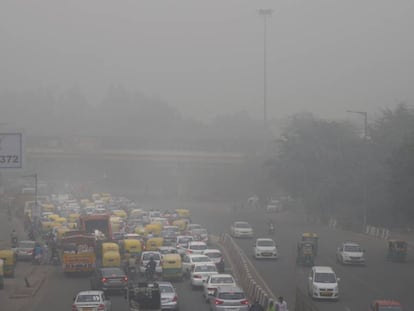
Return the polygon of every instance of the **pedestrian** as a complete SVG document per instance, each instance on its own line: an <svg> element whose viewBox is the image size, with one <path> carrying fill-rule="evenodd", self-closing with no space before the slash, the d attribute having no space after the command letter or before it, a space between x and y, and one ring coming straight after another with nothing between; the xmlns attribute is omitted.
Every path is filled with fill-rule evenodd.
<svg viewBox="0 0 414 311"><path fill-rule="evenodd" d="M271 299L267 308L267 311L276 311L276 308L274 303Z"/></svg>
<svg viewBox="0 0 414 311"><path fill-rule="evenodd" d="M287 307L287 303L286 302L282 296L281 295L278 299L278 301L276 303L276 311L288 311Z"/></svg>
<svg viewBox="0 0 414 311"><path fill-rule="evenodd" d="M256 299L254 303L253 303L249 309L249 311L265 311L263 307L259 302L257 299Z"/></svg>

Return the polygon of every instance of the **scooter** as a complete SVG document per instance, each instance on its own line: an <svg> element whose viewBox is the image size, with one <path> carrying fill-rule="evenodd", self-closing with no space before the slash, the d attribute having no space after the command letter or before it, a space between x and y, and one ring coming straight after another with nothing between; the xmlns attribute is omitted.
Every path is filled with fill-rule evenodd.
<svg viewBox="0 0 414 311"><path fill-rule="evenodd" d="M274 234L275 232L275 226L271 223L269 226L269 231L268 229L269 234Z"/></svg>

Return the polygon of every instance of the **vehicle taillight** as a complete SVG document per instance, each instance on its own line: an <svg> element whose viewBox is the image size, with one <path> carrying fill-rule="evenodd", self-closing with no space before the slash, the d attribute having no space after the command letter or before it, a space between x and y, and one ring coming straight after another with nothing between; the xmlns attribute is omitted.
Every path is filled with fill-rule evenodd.
<svg viewBox="0 0 414 311"><path fill-rule="evenodd" d="M220 305L224 303L224 301L223 300L215 299L214 303L216 304L214 305Z"/></svg>
<svg viewBox="0 0 414 311"><path fill-rule="evenodd" d="M178 298L177 296L173 296L175 297L171 300L174 302L175 302L179 299Z"/></svg>
<svg viewBox="0 0 414 311"><path fill-rule="evenodd" d="M244 305L248 305L249 303L250 302L246 299L239 302Z"/></svg>
<svg viewBox="0 0 414 311"><path fill-rule="evenodd" d="M72 311L77 311L77 308L75 304L72 304Z"/></svg>
<svg viewBox="0 0 414 311"><path fill-rule="evenodd" d="M214 291L216 289L214 288L207 288L208 291Z"/></svg>
<svg viewBox="0 0 414 311"><path fill-rule="evenodd" d="M98 307L98 310L105 310L105 305L104 304L100 304Z"/></svg>
<svg viewBox="0 0 414 311"><path fill-rule="evenodd" d="M128 282L128 277L126 275L123 279L124 282Z"/></svg>
<svg viewBox="0 0 414 311"><path fill-rule="evenodd" d="M200 275L193 275L193 278L199 279L203 277Z"/></svg>
<svg viewBox="0 0 414 311"><path fill-rule="evenodd" d="M101 281L103 282L101 283L105 283L109 280L107 278L103 277Z"/></svg>

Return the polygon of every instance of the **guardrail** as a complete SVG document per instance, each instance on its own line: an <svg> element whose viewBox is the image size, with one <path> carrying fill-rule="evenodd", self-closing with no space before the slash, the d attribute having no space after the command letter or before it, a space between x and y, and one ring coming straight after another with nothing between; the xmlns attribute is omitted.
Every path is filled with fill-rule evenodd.
<svg viewBox="0 0 414 311"><path fill-rule="evenodd" d="M235 274L238 278L239 284L245 291L250 301L257 301L266 308L270 301L275 301L275 296L261 277L254 267L246 257L243 251L235 242L232 237L227 234L225 234L220 237L219 243L229 256L232 263L232 267Z"/></svg>

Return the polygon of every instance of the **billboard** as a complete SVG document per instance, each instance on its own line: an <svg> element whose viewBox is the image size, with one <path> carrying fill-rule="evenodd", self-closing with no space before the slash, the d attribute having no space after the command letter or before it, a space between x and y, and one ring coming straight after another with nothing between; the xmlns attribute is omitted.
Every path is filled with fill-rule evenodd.
<svg viewBox="0 0 414 311"><path fill-rule="evenodd" d="M22 133L0 133L0 169L19 169L23 168L23 137Z"/></svg>

